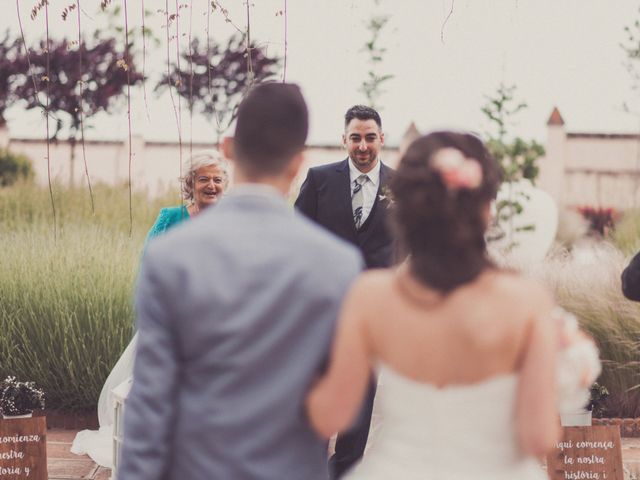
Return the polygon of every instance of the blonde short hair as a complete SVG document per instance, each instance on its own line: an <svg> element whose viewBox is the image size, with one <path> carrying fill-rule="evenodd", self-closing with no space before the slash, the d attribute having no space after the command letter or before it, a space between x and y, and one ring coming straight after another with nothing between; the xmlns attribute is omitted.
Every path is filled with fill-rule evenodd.
<svg viewBox="0 0 640 480"><path fill-rule="evenodd" d="M225 191L229 182L229 172L228 163L219 152L212 150L195 154L188 160L187 167L188 169L186 174L180 178L181 186L181 193L184 200L193 201L194 195L194 180L196 171L202 167L213 166L217 166L223 171L224 177L224 187Z"/></svg>

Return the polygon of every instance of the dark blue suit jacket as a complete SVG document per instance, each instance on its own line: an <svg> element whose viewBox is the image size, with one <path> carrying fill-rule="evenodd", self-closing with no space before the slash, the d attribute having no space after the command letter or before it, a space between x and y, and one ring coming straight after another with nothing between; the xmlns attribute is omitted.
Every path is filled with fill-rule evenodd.
<svg viewBox="0 0 640 480"><path fill-rule="evenodd" d="M394 171L381 163L379 188L372 210L360 229L356 230L352 214L350 181L348 159L342 161L309 169L308 173L295 204L298 209L311 219L345 240L359 247L364 257L367 268L379 268L391 266L394 255L394 247L387 217L389 204L387 199L380 200L381 193L388 185Z"/></svg>
<svg viewBox="0 0 640 480"><path fill-rule="evenodd" d="M622 273L621 278L622 289L624 296L631 300L640 301L640 253L637 253Z"/></svg>

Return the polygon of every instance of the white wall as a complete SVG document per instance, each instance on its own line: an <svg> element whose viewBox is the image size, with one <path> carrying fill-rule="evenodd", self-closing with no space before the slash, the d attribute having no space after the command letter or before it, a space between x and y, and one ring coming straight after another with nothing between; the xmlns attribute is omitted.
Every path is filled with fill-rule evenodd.
<svg viewBox="0 0 640 480"><path fill-rule="evenodd" d="M143 138L134 136L132 140L131 172L133 189L147 189L152 195L171 186L177 186L180 173L180 145L172 142L145 142ZM85 148L88 170L92 183L105 183L111 185L128 182L129 158L128 142L106 142L86 141ZM24 153L32 159L37 182L43 185L47 184L47 154L46 141L31 139L10 139L9 148L18 153ZM334 162L346 158L346 151L339 145L333 146L310 146L305 153L306 159L299 175L293 183L292 191L297 193L309 167ZM65 184L70 183L70 147L66 142L50 143L51 175L53 179ZM73 171L73 180L75 185L84 185L86 181L81 145L77 145ZM197 143L190 146L188 142L182 145L182 161L185 165L191 151L196 152L215 148L214 144ZM398 153L395 149L383 150L383 157L388 164L395 165Z"/></svg>

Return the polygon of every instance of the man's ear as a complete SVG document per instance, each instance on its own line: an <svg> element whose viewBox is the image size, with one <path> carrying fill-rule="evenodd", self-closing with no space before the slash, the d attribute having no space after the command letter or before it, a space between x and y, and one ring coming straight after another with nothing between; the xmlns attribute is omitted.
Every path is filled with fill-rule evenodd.
<svg viewBox="0 0 640 480"><path fill-rule="evenodd" d="M384 140L385 136L384 133L380 133L381 145L384 145Z"/></svg>
<svg viewBox="0 0 640 480"><path fill-rule="evenodd" d="M224 137L222 145L222 152L225 157L230 160L234 160L235 158L234 138L232 137Z"/></svg>
<svg viewBox="0 0 640 480"><path fill-rule="evenodd" d="M347 148L347 139L345 134L342 134L342 144L344 148Z"/></svg>

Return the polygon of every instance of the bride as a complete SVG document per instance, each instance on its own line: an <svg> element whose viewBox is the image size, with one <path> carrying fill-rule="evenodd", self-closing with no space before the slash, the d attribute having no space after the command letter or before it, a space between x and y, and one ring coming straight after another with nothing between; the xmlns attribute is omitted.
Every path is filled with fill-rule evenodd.
<svg viewBox="0 0 640 480"><path fill-rule="evenodd" d="M399 268L366 272L354 284L344 303L327 374L318 381L307 397L307 411L313 427L326 438L348 426L358 411L372 367L380 373L385 390L379 399L382 429L361 463L345 476L350 480L412 479L537 480L547 479L537 459L549 451L559 438L557 370L560 342L586 344L593 368L573 374L569 397L574 389L584 394L600 368L593 345L578 332L566 331L549 292L533 281L496 267L487 257L484 239L492 199L496 194L500 178L497 166L478 137L465 133L436 132L417 139L407 150L392 181L393 213L398 239L408 258ZM579 393L577 403L586 400Z"/></svg>
<svg viewBox="0 0 640 480"><path fill-rule="evenodd" d="M194 155L189 160L187 174L181 178L181 189L184 200L188 202L187 206L168 207L161 210L147 237L147 242L169 230L184 220L196 215L202 210L216 203L226 191L229 181L228 164L217 151L209 151ZM113 415L114 407L113 390L120 386L127 392L132 379L133 365L137 340L137 333L128 345L106 380L101 391L98 403L98 419L100 427L99 431L83 430L77 434L70 451L79 455L87 454L99 465L111 468L113 461Z"/></svg>

